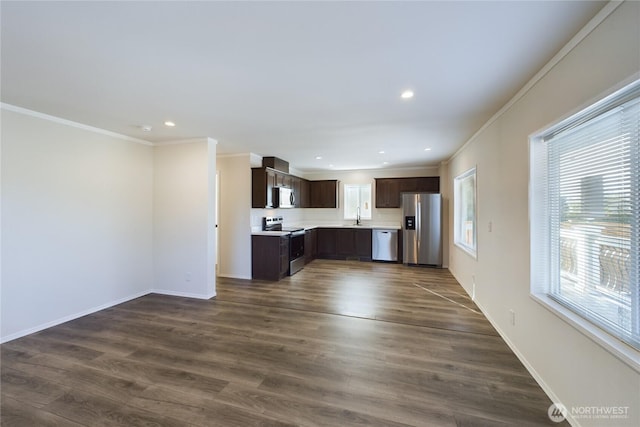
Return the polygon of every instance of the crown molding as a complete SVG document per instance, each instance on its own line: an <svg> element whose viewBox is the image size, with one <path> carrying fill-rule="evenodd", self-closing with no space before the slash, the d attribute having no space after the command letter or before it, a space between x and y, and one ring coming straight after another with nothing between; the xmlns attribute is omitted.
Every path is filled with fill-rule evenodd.
<svg viewBox="0 0 640 427"><path fill-rule="evenodd" d="M580 43L599 25L625 1L623 0L612 0L603 7L574 37L537 73L496 113L465 142L447 161L451 161L467 148L472 142L490 126L503 115L517 102L521 99L552 69Z"/></svg>
<svg viewBox="0 0 640 427"><path fill-rule="evenodd" d="M0 103L0 108L6 110L56 123L99 134L108 136L127 141L149 146L153 145L151 142L106 130L65 119L13 105L5 103Z"/></svg>
<svg viewBox="0 0 640 427"><path fill-rule="evenodd" d="M178 140L174 140L158 142L150 143L155 147L161 147L168 146L185 144L198 143L204 142L211 143L217 145L218 141L215 139L208 137L197 137L195 138L190 138Z"/></svg>

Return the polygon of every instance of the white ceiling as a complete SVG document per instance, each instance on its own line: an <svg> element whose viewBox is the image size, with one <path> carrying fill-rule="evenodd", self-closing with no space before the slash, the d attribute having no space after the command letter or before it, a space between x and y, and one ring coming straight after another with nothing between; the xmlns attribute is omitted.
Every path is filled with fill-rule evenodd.
<svg viewBox="0 0 640 427"><path fill-rule="evenodd" d="M481 2L20 2L1 1L1 97L3 102L153 142L208 136L219 140L218 153L253 153L282 157L298 170L388 168L435 165L451 155L503 105L605 4L591 1ZM403 89L412 89L416 96L410 100L399 99ZM165 119L177 122L175 129L163 126ZM152 125L152 132L142 132L140 125Z"/></svg>

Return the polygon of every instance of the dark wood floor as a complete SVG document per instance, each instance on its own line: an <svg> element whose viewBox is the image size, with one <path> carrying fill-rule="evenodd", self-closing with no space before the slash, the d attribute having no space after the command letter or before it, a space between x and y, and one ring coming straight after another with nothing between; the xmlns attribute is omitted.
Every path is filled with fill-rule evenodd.
<svg viewBox="0 0 640 427"><path fill-rule="evenodd" d="M244 426L261 425L343 426L360 425L387 426L468 426L555 425L546 417L550 401L447 270L412 268L390 264L316 260L296 275L276 283L218 279L218 299L205 301L152 294L2 345L1 426L99 426Z"/></svg>

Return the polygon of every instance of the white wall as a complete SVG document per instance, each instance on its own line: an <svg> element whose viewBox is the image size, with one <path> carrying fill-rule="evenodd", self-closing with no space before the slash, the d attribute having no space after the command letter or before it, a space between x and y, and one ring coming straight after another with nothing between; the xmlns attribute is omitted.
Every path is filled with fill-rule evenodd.
<svg viewBox="0 0 640 427"><path fill-rule="evenodd" d="M612 421L581 419L574 423L584 425L640 425L640 374L540 305L529 296L530 281L528 211L528 136L574 111L599 95L640 71L640 2L625 2L572 49L521 97L475 137L449 163L449 187L455 176L477 165L478 233L478 257L476 261L454 245L450 234L450 269L470 295L475 281L476 302L551 397L569 408L580 406L630 406L629 418ZM516 325L510 326L508 313L511 308L516 312ZM453 209L449 213L449 225L452 230ZM493 232L487 231L490 220L493 224Z"/></svg>
<svg viewBox="0 0 640 427"><path fill-rule="evenodd" d="M215 246L208 244L215 241L215 205L211 202L215 200L216 148L216 140L203 138L154 147L153 165L154 175L153 195L154 277L154 292L198 298L210 298L215 296Z"/></svg>
<svg viewBox="0 0 640 427"><path fill-rule="evenodd" d="M98 129L2 104L1 217L2 269L0 342L4 342L154 291L169 294L205 298L215 295L215 203L216 141L208 138L158 147Z"/></svg>
<svg viewBox="0 0 640 427"><path fill-rule="evenodd" d="M152 278L152 147L84 128L75 127L53 118L44 118L9 110L10 106L3 106L1 135L2 145L2 264L1 341L5 341L146 293L151 288Z"/></svg>
<svg viewBox="0 0 640 427"><path fill-rule="evenodd" d="M237 155L216 157L220 183L218 232L219 236L219 264L218 275L225 277L251 279L251 226L250 222L251 200L251 177L252 157L249 153Z"/></svg>

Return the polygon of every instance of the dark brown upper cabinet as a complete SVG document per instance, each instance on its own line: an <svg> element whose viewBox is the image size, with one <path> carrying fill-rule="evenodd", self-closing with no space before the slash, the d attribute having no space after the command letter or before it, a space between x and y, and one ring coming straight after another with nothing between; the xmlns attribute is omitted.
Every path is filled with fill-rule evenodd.
<svg viewBox="0 0 640 427"><path fill-rule="evenodd" d="M274 187L285 187L294 189L294 195L297 200L299 196L293 184L295 179L301 179L289 175L282 172L276 171L270 168L252 168L252 208L275 208L274 204L273 191Z"/></svg>
<svg viewBox="0 0 640 427"><path fill-rule="evenodd" d="M273 208L273 190L276 186L276 173L274 170L267 168L252 168L252 208Z"/></svg>
<svg viewBox="0 0 640 427"><path fill-rule="evenodd" d="M398 207L399 204L400 184L397 179L389 178L375 178L375 204L376 208L385 208Z"/></svg>
<svg viewBox="0 0 640 427"><path fill-rule="evenodd" d="M313 208L337 208L338 204L337 199L338 180L321 180L319 181L309 181L310 202L308 207Z"/></svg>
<svg viewBox="0 0 640 427"><path fill-rule="evenodd" d="M276 179L276 187L281 187L292 188L291 181L291 176L287 174L280 172L276 171L275 173Z"/></svg>
<svg viewBox="0 0 640 427"><path fill-rule="evenodd" d="M300 178L300 184L299 182L300 187L299 198L296 194L296 207L306 208L310 206L310 181Z"/></svg>
<svg viewBox="0 0 640 427"><path fill-rule="evenodd" d="M252 208L277 208L274 204L273 191L275 187L286 187L292 189L295 199L294 208L336 208L338 205L337 199L338 187L338 180L331 180L311 181L268 168L263 167L261 168L252 168Z"/></svg>
<svg viewBox="0 0 640 427"><path fill-rule="evenodd" d="M375 204L376 208L399 208L401 205L401 194L404 192L417 192L438 193L440 190L440 177L410 177L408 178L375 178Z"/></svg>

